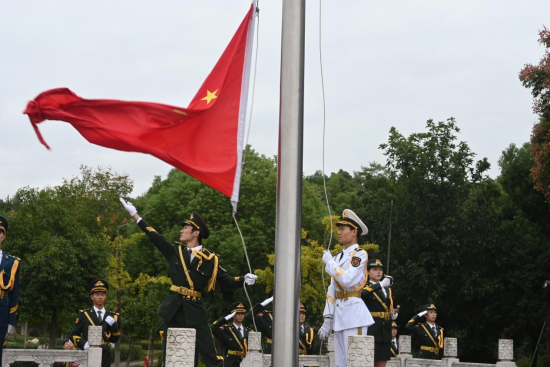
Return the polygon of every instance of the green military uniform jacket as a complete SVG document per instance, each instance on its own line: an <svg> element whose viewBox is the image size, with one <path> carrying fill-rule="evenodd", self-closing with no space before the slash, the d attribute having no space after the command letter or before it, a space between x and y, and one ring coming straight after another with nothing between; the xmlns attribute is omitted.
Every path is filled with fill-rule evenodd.
<svg viewBox="0 0 550 367"><path fill-rule="evenodd" d="M417 339L420 348L418 354L418 358L431 359L441 359L444 354L444 343L443 328L436 324L437 335L434 335L431 331L431 326L425 322L421 322L422 318L416 315L405 325Z"/></svg>
<svg viewBox="0 0 550 367"><path fill-rule="evenodd" d="M121 334L120 329L120 316L118 313L108 310L104 318L111 316L115 321L112 326L111 326L103 320L99 320L93 308L81 310L70 334L70 338L73 344L82 350L88 340L88 328L91 326L103 326L102 334L103 336L102 344L106 345L110 343L116 343L119 339Z"/></svg>
<svg viewBox="0 0 550 367"><path fill-rule="evenodd" d="M253 309L246 314L245 317L248 321L252 322L252 312L254 315L254 321L257 328L262 334L262 338L266 338L266 345L263 349L263 354L271 354L272 340L272 335L273 315L271 311L267 310L262 310L263 306L259 303L253 307Z"/></svg>
<svg viewBox="0 0 550 367"><path fill-rule="evenodd" d="M299 342L299 353L303 355L306 355L311 354L312 349L313 345L314 335L314 329L306 324L304 324L304 328L303 332L301 327L300 325Z"/></svg>
<svg viewBox="0 0 550 367"><path fill-rule="evenodd" d="M390 287L385 288L387 296L383 292L379 283L373 283L368 281L363 289L361 293L361 297L373 317L375 324L368 327L367 334L374 336L376 343L390 343L392 339L391 332L391 327L392 323L390 311L393 311L393 302L392 291Z"/></svg>
<svg viewBox="0 0 550 367"><path fill-rule="evenodd" d="M194 259L190 262L190 255L186 246L176 243L172 244L145 221L141 219L138 224L168 261L170 270L170 275L173 287L183 287L198 292L210 291L214 289L217 281L223 288L237 288L243 286L244 276L234 277L229 276L218 264L218 256L203 247L200 251L193 251ZM199 297L185 296L171 289L156 313L169 322L181 306L183 305L186 327L191 327L203 324L208 324L208 317L202 301ZM185 269L189 270L187 276Z"/></svg>
<svg viewBox="0 0 550 367"><path fill-rule="evenodd" d="M239 367L242 360L248 352L248 339L249 329L243 326L244 338L241 334L235 327L232 322L226 320L225 317L221 317L210 326L212 332L222 343L225 347L226 350L224 363L224 367Z"/></svg>

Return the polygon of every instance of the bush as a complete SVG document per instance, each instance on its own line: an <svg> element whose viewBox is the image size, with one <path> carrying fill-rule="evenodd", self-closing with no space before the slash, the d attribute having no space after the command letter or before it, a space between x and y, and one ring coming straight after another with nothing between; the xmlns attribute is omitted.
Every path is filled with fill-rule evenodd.
<svg viewBox="0 0 550 367"><path fill-rule="evenodd" d="M131 355L130 359L131 361L138 360L142 360L143 358L143 350L142 346L138 344L134 344L131 350ZM121 362L127 360L129 352L129 344L121 344L121 350L120 352L121 356L120 358ZM115 348L111 348L111 360L114 361L115 352Z"/></svg>

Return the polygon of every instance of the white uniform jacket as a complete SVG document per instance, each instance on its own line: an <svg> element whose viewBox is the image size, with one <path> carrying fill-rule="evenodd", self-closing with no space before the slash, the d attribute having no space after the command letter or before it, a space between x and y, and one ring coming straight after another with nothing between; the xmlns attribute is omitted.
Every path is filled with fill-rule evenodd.
<svg viewBox="0 0 550 367"><path fill-rule="evenodd" d="M367 327L375 323L367 307L360 297L360 293L366 282L367 278L367 267L368 255L357 243L339 253L325 265L325 270L332 278L328 290L323 316L333 315L333 330L338 331L358 327ZM336 292L358 292L358 296L345 298L341 299L337 299Z"/></svg>

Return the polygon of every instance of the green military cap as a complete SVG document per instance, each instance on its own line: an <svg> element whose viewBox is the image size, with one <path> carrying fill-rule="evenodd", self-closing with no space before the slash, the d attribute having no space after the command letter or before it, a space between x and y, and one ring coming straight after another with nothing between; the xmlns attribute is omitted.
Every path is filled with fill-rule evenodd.
<svg viewBox="0 0 550 367"><path fill-rule="evenodd" d="M88 286L89 293L92 294L96 292L107 292L109 287L108 282L103 279L95 279L89 283Z"/></svg>
<svg viewBox="0 0 550 367"><path fill-rule="evenodd" d="M367 270L369 270L372 268L379 267L383 268L383 265L380 259L374 258L370 258L367 264Z"/></svg>
<svg viewBox="0 0 550 367"><path fill-rule="evenodd" d="M189 225L200 231L201 237L206 240L209 236L209 230L204 220L197 211L193 211L190 217L190 219L180 222L180 225L184 226Z"/></svg>
<svg viewBox="0 0 550 367"><path fill-rule="evenodd" d="M432 310L438 311L437 310L436 306L432 303L433 304L425 304L422 309L427 311Z"/></svg>
<svg viewBox="0 0 550 367"><path fill-rule="evenodd" d="M230 308L230 312L233 313L233 312L240 313L246 313L246 309L244 304L242 301L238 301L238 302L233 303L231 307Z"/></svg>

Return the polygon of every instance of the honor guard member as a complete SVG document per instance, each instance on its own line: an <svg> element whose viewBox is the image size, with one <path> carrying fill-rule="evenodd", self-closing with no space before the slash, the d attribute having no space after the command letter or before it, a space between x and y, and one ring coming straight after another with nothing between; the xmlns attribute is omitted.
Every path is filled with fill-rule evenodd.
<svg viewBox="0 0 550 367"><path fill-rule="evenodd" d="M273 313L269 310L263 308L273 301L273 293L272 289L269 293L269 298L255 305L245 316L248 321L255 323L257 330L261 332L262 336L266 340L266 344L263 350L263 354L271 354L272 346L272 335L273 317ZM254 320L252 320L252 315L254 315Z"/></svg>
<svg viewBox="0 0 550 367"><path fill-rule="evenodd" d="M222 343L226 349L226 353L224 367L239 367L243 359L246 355L248 351L248 336L249 330L242 324L246 311L245 307L243 302L235 302L230 309L230 314L215 321L210 327L213 333Z"/></svg>
<svg viewBox="0 0 550 367"><path fill-rule="evenodd" d="M16 319L16 312L18 308L19 286L19 265L20 259L5 253L2 249L2 242L5 240L8 229L8 220L0 215L0 336L1 340L0 351L0 362L2 359L2 352L3 348L7 343L7 338L8 334L13 333L15 329Z"/></svg>
<svg viewBox="0 0 550 367"><path fill-rule="evenodd" d="M212 334L208 325L208 315L201 299L203 291L210 291L214 289L217 281L225 289L242 287L244 282L248 285L253 285L258 276L252 274L236 277L230 277L218 264L218 255L202 247L202 240L209 238L209 230L203 218L195 210L191 215L190 219L181 222L180 241L187 245L172 244L139 216L135 207L130 203L121 198L120 199L124 207L167 260L170 266L170 275L172 283L170 290L157 312L165 320L166 328L196 328L196 343L195 366L198 366L198 354L200 354L205 364L210 367L223 367L223 357L217 355Z"/></svg>
<svg viewBox="0 0 550 367"><path fill-rule="evenodd" d="M375 342L375 351L374 356L375 362L374 367L385 367L387 361L391 359L391 324L393 319L397 318L396 310L394 310L393 303L392 291L390 287L392 280L388 277L384 277L382 262L378 259L369 259L367 266L368 272L368 280L361 293L361 297L373 318L375 323L368 328L368 335L374 336Z"/></svg>
<svg viewBox="0 0 550 367"><path fill-rule="evenodd" d="M397 357L397 356L399 353L399 346L397 338L398 328L398 324L397 326L396 322L392 322L392 336L391 349L392 357Z"/></svg>
<svg viewBox="0 0 550 367"><path fill-rule="evenodd" d="M348 336L355 335L367 335L367 329L374 321L367 307L361 299L361 292L367 280L366 264L368 260L368 255L358 244L358 236L367 234L368 230L366 226L353 211L345 208L342 220L336 223L339 228L338 234L339 242L345 249L333 257L328 251L324 251L322 259L325 264L325 271L332 277L327 294L327 299L323 313L325 320L319 331L319 336L325 340L333 329L335 333L335 358L337 367L345 367L347 358Z"/></svg>
<svg viewBox="0 0 550 367"><path fill-rule="evenodd" d="M436 324L435 321L437 317L437 310L435 304L428 304L423 306L423 311L414 316L407 324L406 326L417 339L417 343L420 347L418 353L418 358L431 359L441 359L444 354L443 351L444 343L443 328ZM423 322L424 316L425 318L425 322Z"/></svg>
<svg viewBox="0 0 550 367"><path fill-rule="evenodd" d="M88 286L90 297L93 302L93 307L88 309L80 310L74 326L70 334L70 339L74 345L81 349L86 350L89 346L88 339L88 330L90 326L102 326L102 342L101 346L102 352L102 367L111 367L110 343L116 343L119 339L121 334L119 325L120 317L118 313L104 309L105 304L107 297L107 293L109 286L105 280L101 279L94 279Z"/></svg>
<svg viewBox="0 0 550 367"><path fill-rule="evenodd" d="M314 335L314 329L311 327L305 324L307 309L301 301L300 306L299 321L300 325L299 340L299 355L306 355L311 354L312 349L313 345Z"/></svg>

